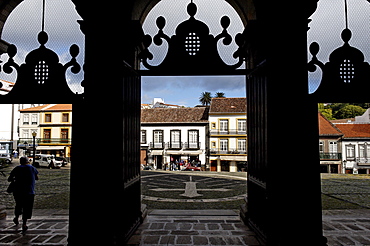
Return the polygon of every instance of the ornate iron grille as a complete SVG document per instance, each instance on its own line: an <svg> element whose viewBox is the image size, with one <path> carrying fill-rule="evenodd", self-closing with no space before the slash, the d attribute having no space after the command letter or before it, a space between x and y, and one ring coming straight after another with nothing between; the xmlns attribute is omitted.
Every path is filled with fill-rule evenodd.
<svg viewBox="0 0 370 246"><path fill-rule="evenodd" d="M350 80L354 78L354 66L349 59L345 59L341 65L340 63L340 70L339 75L340 73L340 78L342 79L344 83L349 83L352 81Z"/></svg>
<svg viewBox="0 0 370 246"><path fill-rule="evenodd" d="M185 48L189 55L193 56L197 54L198 51L199 53L200 47L200 40L199 36L196 35L196 33L188 33L190 34L186 37L185 44Z"/></svg>
<svg viewBox="0 0 370 246"><path fill-rule="evenodd" d="M45 61L39 61L39 62L35 67L35 80L36 80L38 84L44 84L48 79L49 73L48 66Z"/></svg>

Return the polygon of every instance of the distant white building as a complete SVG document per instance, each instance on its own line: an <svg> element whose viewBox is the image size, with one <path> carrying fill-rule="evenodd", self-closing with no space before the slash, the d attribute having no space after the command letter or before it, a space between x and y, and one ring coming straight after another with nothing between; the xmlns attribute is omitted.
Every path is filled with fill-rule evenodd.
<svg viewBox="0 0 370 246"><path fill-rule="evenodd" d="M355 119L355 123L370 123L370 108L366 110L364 114L360 116L356 116Z"/></svg>
<svg viewBox="0 0 370 246"><path fill-rule="evenodd" d="M0 95L4 95L8 93L13 87L15 83L0 79Z"/></svg>
<svg viewBox="0 0 370 246"><path fill-rule="evenodd" d="M151 104L141 104L141 109L159 108L183 108L183 106L171 104L168 104L164 102L164 99L160 98L154 98Z"/></svg>
<svg viewBox="0 0 370 246"><path fill-rule="evenodd" d="M165 169L169 163L184 162L189 162L200 163L205 169L208 164L207 152L208 146L208 108L154 108L141 110L141 164L147 164L152 166L156 169Z"/></svg>
<svg viewBox="0 0 370 246"><path fill-rule="evenodd" d="M354 123L350 124L334 124L343 134L342 141L342 155L343 169L343 173L364 174L370 174L370 124L363 124Z"/></svg>

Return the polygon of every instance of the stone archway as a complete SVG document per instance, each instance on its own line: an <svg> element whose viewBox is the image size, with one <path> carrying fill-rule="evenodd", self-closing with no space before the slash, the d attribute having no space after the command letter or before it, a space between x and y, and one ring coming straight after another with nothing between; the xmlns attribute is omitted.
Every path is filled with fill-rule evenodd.
<svg viewBox="0 0 370 246"><path fill-rule="evenodd" d="M239 13L245 13L244 19L247 23L245 32L246 42L245 48L250 55L251 67L254 71L248 75L249 84L248 93L248 116L253 120L248 122L248 132L253 133L249 138L248 152L255 157L249 168L248 201L244 214L247 222L271 245L325 245L322 237L319 163L317 153L317 124L315 120L317 110L308 97L306 64L307 60L307 19L316 8L316 0L301 2L298 7L294 1L274 1L230 0L231 5L236 7ZM71 171L71 197L69 239L69 245L80 245L82 240L87 245L123 245L127 239L140 222L141 214L140 183L139 164L140 98L140 77L135 70L138 64L137 55L142 33L140 22L155 4L150 1L107 2L103 11L101 1L73 0L79 13L83 19L80 23L86 39L84 72L85 100L74 105L74 134L73 139L76 153L74 161L78 164ZM292 101L305 109L305 114L297 115L296 120L302 124L289 124L281 119L282 111L280 105L289 105ZM85 155L99 151L107 158L112 158L110 163L105 159L94 161L89 160ZM4 3L2 10L9 8L4 20L20 1L11 0ZM306 137L299 145L290 143L303 129ZM98 227L98 232L90 236L80 232ZM303 160L300 156L303 148L308 153ZM284 155L287 145L291 155ZM96 128L94 134L90 134L92 126ZM109 170L102 172L102 164ZM99 117L92 117L99 111ZM102 89L102 80L106 88Z"/></svg>

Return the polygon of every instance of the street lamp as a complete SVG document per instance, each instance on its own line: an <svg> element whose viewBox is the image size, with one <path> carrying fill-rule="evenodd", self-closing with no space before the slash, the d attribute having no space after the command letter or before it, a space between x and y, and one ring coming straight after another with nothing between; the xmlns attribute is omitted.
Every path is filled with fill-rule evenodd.
<svg viewBox="0 0 370 246"><path fill-rule="evenodd" d="M37 134L36 131L34 131L32 132L33 142L33 162L32 164L34 167L35 163L35 155L36 151L35 140Z"/></svg>

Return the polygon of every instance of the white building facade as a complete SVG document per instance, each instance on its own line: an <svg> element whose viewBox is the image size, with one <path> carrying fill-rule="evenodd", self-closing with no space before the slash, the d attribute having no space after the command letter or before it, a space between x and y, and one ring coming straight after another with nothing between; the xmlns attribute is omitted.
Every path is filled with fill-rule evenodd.
<svg viewBox="0 0 370 246"><path fill-rule="evenodd" d="M344 134L342 138L342 163L343 173L357 174L370 174L370 124L359 124L353 123L351 124L336 124L336 127Z"/></svg>
<svg viewBox="0 0 370 246"><path fill-rule="evenodd" d="M170 169L170 164L177 163L179 168L181 163L192 163L199 166L205 171L208 166L208 159L207 155L208 145L208 108L203 107L197 108L162 108L142 109L141 122L141 164L151 166L155 169Z"/></svg>
<svg viewBox="0 0 370 246"><path fill-rule="evenodd" d="M247 147L246 98L213 98L211 102L209 117L210 139L210 171L228 171L233 172L242 171L246 171L247 155Z"/></svg>

